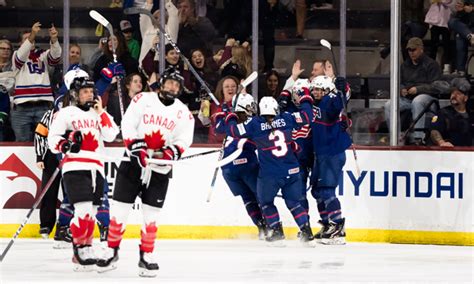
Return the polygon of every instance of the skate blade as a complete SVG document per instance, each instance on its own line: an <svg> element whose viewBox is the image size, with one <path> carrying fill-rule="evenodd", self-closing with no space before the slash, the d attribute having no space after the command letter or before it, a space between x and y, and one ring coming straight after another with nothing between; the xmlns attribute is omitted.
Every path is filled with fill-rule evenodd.
<svg viewBox="0 0 474 284"><path fill-rule="evenodd" d="M276 240L278 241L267 242L267 246L270 247L286 247L286 242L285 244L284 240Z"/></svg>
<svg viewBox="0 0 474 284"><path fill-rule="evenodd" d="M91 272L95 270L95 265L86 265L74 264L73 271L76 272Z"/></svg>
<svg viewBox="0 0 474 284"><path fill-rule="evenodd" d="M72 243L70 243L63 241L54 241L53 245L53 249L70 249L72 247Z"/></svg>
<svg viewBox="0 0 474 284"><path fill-rule="evenodd" d="M98 273L104 273L110 271L115 270L117 267L116 263L112 263L106 267L103 267L97 266L97 268L96 268Z"/></svg>
<svg viewBox="0 0 474 284"><path fill-rule="evenodd" d="M336 238L326 239L321 239L321 243L327 245L344 245L346 244L345 237L340 237Z"/></svg>
<svg viewBox="0 0 474 284"><path fill-rule="evenodd" d="M144 268L139 268L139 276L141 277L145 277L152 278L157 276L157 270L148 270Z"/></svg>

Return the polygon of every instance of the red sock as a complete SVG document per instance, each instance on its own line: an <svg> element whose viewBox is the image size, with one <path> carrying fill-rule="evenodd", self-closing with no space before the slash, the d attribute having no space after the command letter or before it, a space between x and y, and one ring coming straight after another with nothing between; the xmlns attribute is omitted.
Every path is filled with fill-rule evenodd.
<svg viewBox="0 0 474 284"><path fill-rule="evenodd" d="M141 241L140 250L144 252L150 253L153 252L155 239L156 239L157 227L155 222L146 225L145 229L145 233L142 229L141 234Z"/></svg>
<svg viewBox="0 0 474 284"><path fill-rule="evenodd" d="M116 219L112 218L109 225L108 237L107 242L108 240L108 246L112 248L120 247L120 243L123 237L124 231L125 233L125 228L123 228L123 223L117 223Z"/></svg>

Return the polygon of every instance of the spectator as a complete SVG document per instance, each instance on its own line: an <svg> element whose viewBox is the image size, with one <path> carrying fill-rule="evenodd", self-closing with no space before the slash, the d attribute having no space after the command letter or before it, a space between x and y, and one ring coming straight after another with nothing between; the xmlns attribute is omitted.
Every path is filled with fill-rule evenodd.
<svg viewBox="0 0 474 284"><path fill-rule="evenodd" d="M121 32L127 44L127 47L130 54L134 59L138 60L140 52L140 46L139 42L135 39L133 37L133 28L129 20L123 20L120 22L120 26Z"/></svg>
<svg viewBox="0 0 474 284"><path fill-rule="evenodd" d="M466 108L469 92L471 88L470 84L465 78L455 78L452 83L452 89L450 99L451 105L443 108L438 112L437 116L433 117L431 125L430 138L434 145L443 147L466 146L473 146L474 132L474 114Z"/></svg>
<svg viewBox="0 0 474 284"><path fill-rule="evenodd" d="M124 81L124 86L125 84L126 91L130 100L137 94L143 91L143 87L142 78L138 73L132 73L127 76Z"/></svg>
<svg viewBox="0 0 474 284"><path fill-rule="evenodd" d="M280 76L277 71L271 70L273 71L268 72L266 76L265 77L264 88L260 91L259 92L259 102L262 97L266 96L270 96L275 98L276 99L278 98L282 89L281 87L280 80Z"/></svg>
<svg viewBox="0 0 474 284"><path fill-rule="evenodd" d="M230 60L229 60L221 66L222 70L221 75L222 77L229 76L233 76L240 80L244 79L249 76L252 71L252 59L250 54L248 50L244 45L240 46L235 44L232 48L232 56Z"/></svg>
<svg viewBox="0 0 474 284"><path fill-rule="evenodd" d="M432 3L425 18L425 23L430 24L431 40L431 47L429 56L436 61L438 47L440 44L440 38L441 40L441 45L443 48L443 58L441 62L441 66L449 63L451 58L450 37L450 32L448 28L448 22L450 18L452 12L451 8L455 2L454 0L441 0L437 1L432 1Z"/></svg>
<svg viewBox="0 0 474 284"><path fill-rule="evenodd" d="M324 75L329 77L334 80L335 79L335 75L332 63L328 60L322 59L316 59L313 63L312 71L311 72L311 76L309 79L310 81L316 77L318 76L322 76Z"/></svg>
<svg viewBox="0 0 474 284"><path fill-rule="evenodd" d="M414 120L432 100L436 100L436 95L439 95L439 91L432 83L441 77L441 70L437 62L425 55L424 52L423 41L419 38L415 37L408 40L407 48L410 58L405 61L401 66L400 71L400 81L401 85L400 100L399 106L400 112L410 110ZM418 129L425 129L425 115L415 124L415 130L409 138L409 144L423 144L424 133ZM389 125L390 105L390 100L385 105L385 119ZM435 112L435 107L433 104L430 109Z"/></svg>
<svg viewBox="0 0 474 284"><path fill-rule="evenodd" d="M159 29L155 28L151 20L148 16L141 14L140 17L140 28L142 39L143 39L140 52L139 61L140 67L142 67L142 62L145 57L149 52L151 50L156 51L156 48L159 41L159 37L158 35ZM177 42L179 26L179 21L178 10L174 4L169 0L165 4L167 16L165 28L166 33L168 34L175 43ZM151 11L153 6L153 0L148 0L144 8ZM156 21L160 22L160 10L157 10L152 14ZM155 51L155 56L154 60L158 62L158 57L159 53Z"/></svg>
<svg viewBox="0 0 474 284"><path fill-rule="evenodd" d="M448 27L456 33L456 61L455 66L457 74L463 76L466 72L466 65L468 53L468 48L469 44L474 46L474 33L473 35L474 27L474 14L472 13L474 1L472 0L465 0L464 2L458 1L455 6L455 13L451 18L448 23Z"/></svg>
<svg viewBox="0 0 474 284"><path fill-rule="evenodd" d="M216 86L219 79L218 70L219 69L216 62L210 57L205 58L204 51L200 49L196 49L191 52L191 58L190 63L201 76L205 82L209 85L211 90L214 90ZM196 85L195 89L199 89L201 87L195 78L197 86Z"/></svg>
<svg viewBox="0 0 474 284"><path fill-rule="evenodd" d="M204 50L206 56L211 55L212 47L211 45L216 34L216 31L213 25L209 19L205 17L196 17L195 10L195 0L180 0L178 6L180 17L180 24L178 36L178 45L183 54L188 57L191 50L198 48Z"/></svg>
<svg viewBox="0 0 474 284"><path fill-rule="evenodd" d="M218 83L216 89L215 95L217 100L221 103L221 107L214 104L207 103L203 100L201 104L202 110L210 104L209 116L205 116L205 114L203 111L199 114L199 118L205 126L210 126L211 123L215 123L215 121L211 121L214 117L213 115L222 111L222 104L226 104L231 107L232 98L237 92L239 83L238 79L232 76L226 76L221 79ZM215 127L209 127L208 143L222 143L224 136L222 135L217 135L214 131Z"/></svg>
<svg viewBox="0 0 474 284"><path fill-rule="evenodd" d="M33 24L31 31L23 33L20 47L13 55L14 64L13 71L18 70L15 80L15 91L13 95L13 109L11 112L12 127L15 133L16 141L33 141L33 131L39 121L47 110L51 107L54 100L48 72L46 66L47 65L52 67L60 62L62 51L58 41L58 33L53 24L49 30L50 42L50 49L45 51L35 47L35 39L41 28L41 23L37 22Z"/></svg>
<svg viewBox="0 0 474 284"><path fill-rule="evenodd" d="M97 48L95 48L93 52L88 61L87 66L94 67L96 64L98 59L103 55L104 55L105 49L109 48L108 47L108 38L106 37L102 37L99 41ZM96 77L95 76L93 68L90 72L92 77Z"/></svg>
<svg viewBox="0 0 474 284"><path fill-rule="evenodd" d="M12 59L13 47L9 40L1 39L0 42L0 142L5 141L6 137L6 130L8 121L8 117L10 112L10 95L13 90L15 80L14 78L15 73L10 71L12 71Z"/></svg>

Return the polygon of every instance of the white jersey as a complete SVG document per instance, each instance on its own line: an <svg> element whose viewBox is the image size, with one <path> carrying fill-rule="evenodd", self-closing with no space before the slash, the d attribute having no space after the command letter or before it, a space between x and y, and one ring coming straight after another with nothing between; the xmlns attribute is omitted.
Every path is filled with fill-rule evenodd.
<svg viewBox="0 0 474 284"><path fill-rule="evenodd" d="M83 139L79 153L68 153L65 158L62 170L63 173L70 171L85 170L98 170L104 177L104 169L103 150L104 146L103 141L108 142L112 142L119 132L119 129L110 115L104 111L99 115L92 107L86 112L75 106L68 106L60 110L57 114L50 127L48 135L48 143L50 150L54 153L60 153L59 144L66 139L62 136L68 131L81 131Z"/></svg>
<svg viewBox="0 0 474 284"><path fill-rule="evenodd" d="M181 101L176 99L173 104L167 106L162 103L156 93L152 92L144 92L136 95L133 99L122 119L121 125L124 142L127 147L131 143L135 140L142 139L146 142L148 150L159 150L166 146L173 146L177 148L181 154L192 144L194 129L194 118L188 108ZM171 169L171 166L161 166L159 167L153 167L153 171L164 174L168 173Z"/></svg>

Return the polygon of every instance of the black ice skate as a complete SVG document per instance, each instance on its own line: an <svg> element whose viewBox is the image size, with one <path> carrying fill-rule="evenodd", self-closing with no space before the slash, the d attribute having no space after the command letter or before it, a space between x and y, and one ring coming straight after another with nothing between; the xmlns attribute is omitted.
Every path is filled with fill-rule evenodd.
<svg viewBox="0 0 474 284"><path fill-rule="evenodd" d="M99 230L100 234L100 242L105 242L107 241L108 233L108 227L106 226L102 226L102 225L98 223Z"/></svg>
<svg viewBox="0 0 474 284"><path fill-rule="evenodd" d="M42 227L41 229L40 227L39 233L43 239L48 239L49 237L49 233L50 235L51 231L48 227Z"/></svg>
<svg viewBox="0 0 474 284"><path fill-rule="evenodd" d="M321 243L321 241L323 233L327 231L329 227L329 224L327 223L325 223L321 220L319 220L318 223L322 226L319 232L317 232L314 236L316 242Z"/></svg>
<svg viewBox="0 0 474 284"><path fill-rule="evenodd" d="M153 257L153 253L147 253L140 250L140 259L138 264L139 268L139 276L144 277L156 277L156 272L158 271L159 267Z"/></svg>
<svg viewBox="0 0 474 284"><path fill-rule="evenodd" d="M56 231L54 237L54 241L53 248L58 249L70 248L72 243L72 238L69 226L59 226L57 223L56 227Z"/></svg>
<svg viewBox="0 0 474 284"><path fill-rule="evenodd" d="M346 234L345 233L345 218L343 218L341 223L335 223L331 221L330 221L328 229L322 234L321 243L328 245L343 245L346 243L345 238Z"/></svg>
<svg viewBox="0 0 474 284"><path fill-rule="evenodd" d="M101 273L108 271L113 270L117 268L117 262L119 259L118 253L119 247L113 248L109 247L105 248L103 256L97 261L98 272Z"/></svg>
<svg viewBox="0 0 474 284"><path fill-rule="evenodd" d="M278 224L273 227L270 227L268 231L267 235L265 239L271 246L284 246L283 239L284 241L285 237L283 230L281 221Z"/></svg>
<svg viewBox="0 0 474 284"><path fill-rule="evenodd" d="M259 240L265 240L265 238L268 232L268 228L267 227L266 222L263 218L262 220L259 220L257 224L258 232L258 236Z"/></svg>
<svg viewBox="0 0 474 284"><path fill-rule="evenodd" d="M97 260L95 256L91 245L73 245L73 250L74 254L72 259L74 266L74 271L79 272L85 272L94 270Z"/></svg>
<svg viewBox="0 0 474 284"><path fill-rule="evenodd" d="M305 223L300 229L299 239L305 246L314 247L315 245L314 237L309 223Z"/></svg>

